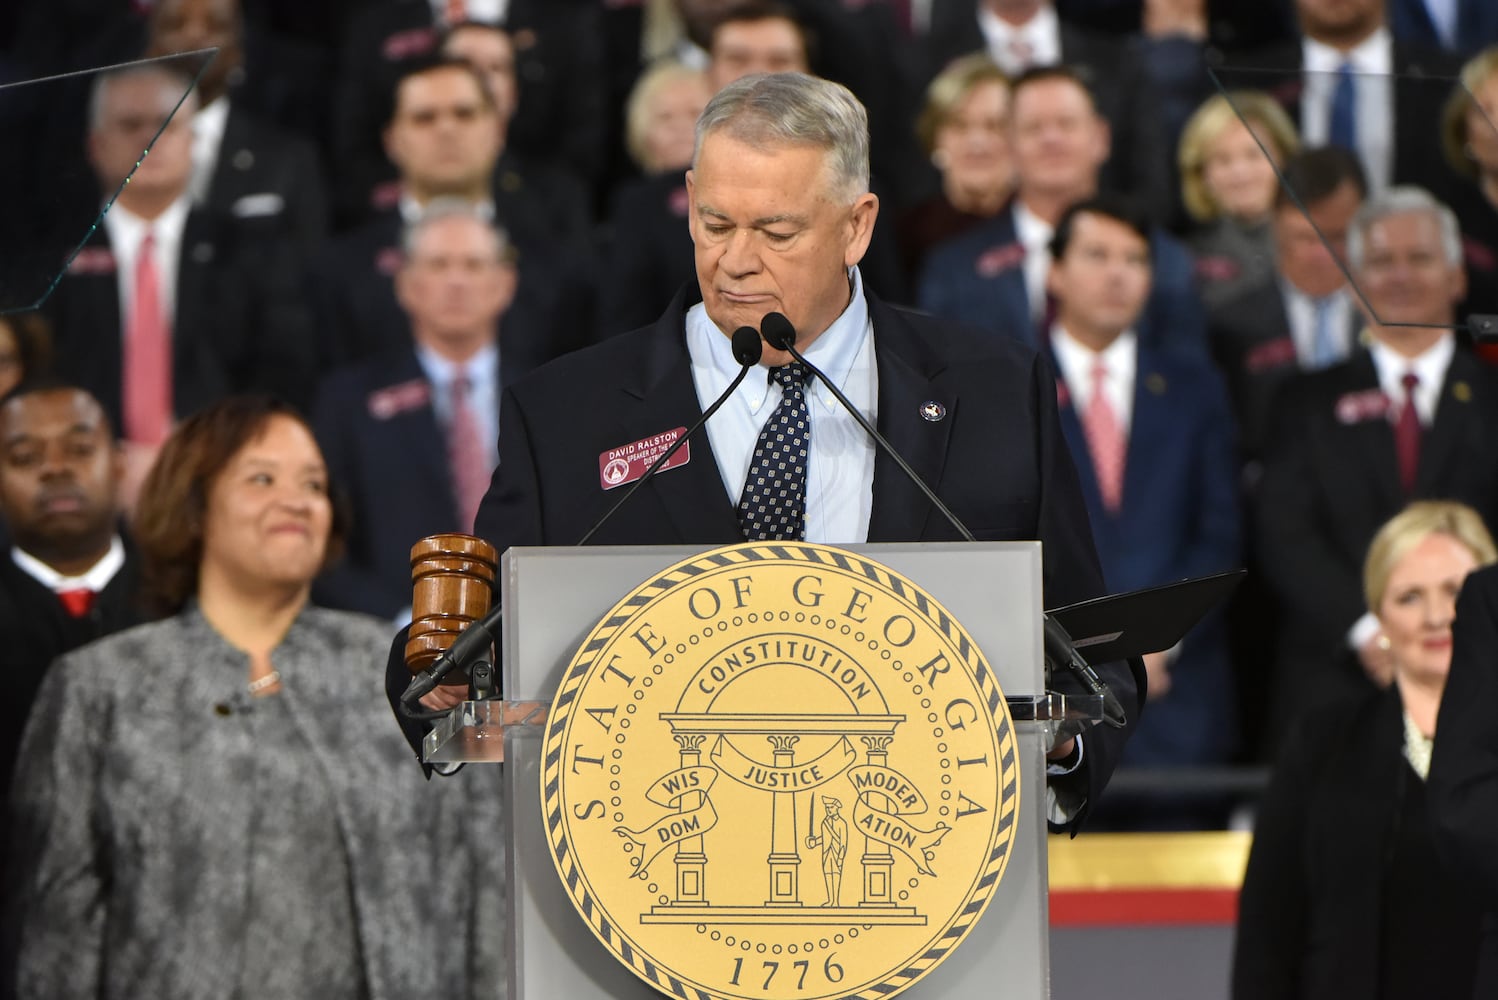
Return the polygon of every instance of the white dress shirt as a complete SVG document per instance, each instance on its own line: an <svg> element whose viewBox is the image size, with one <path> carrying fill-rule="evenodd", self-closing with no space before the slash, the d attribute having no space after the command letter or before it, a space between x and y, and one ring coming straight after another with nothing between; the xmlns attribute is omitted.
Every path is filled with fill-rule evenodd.
<svg viewBox="0 0 1498 1000"><path fill-rule="evenodd" d="M978 3L977 16L989 56L1004 72L1012 77L1031 67L1055 65L1061 63L1060 22L1053 5L1045 4L1023 25L1015 26L991 12L985 4Z"/></svg>
<svg viewBox="0 0 1498 1000"><path fill-rule="evenodd" d="M1301 291L1288 282L1281 280L1280 285L1291 334L1300 368L1307 370L1314 370L1317 329L1317 300ZM1339 360L1344 360L1351 354L1354 308L1350 294L1343 288L1329 296L1330 324Z"/></svg>
<svg viewBox="0 0 1498 1000"><path fill-rule="evenodd" d="M805 540L830 544L853 544L867 541L871 510L875 444L824 385L812 378L805 388L811 426L807 474ZM802 354L833 381L870 422L877 422L877 374L869 314L858 269L851 269L852 299L841 315ZM762 425L779 404L783 391L768 379L768 369L762 365L753 369L722 408L707 423L706 430L729 501L737 507ZM688 311L685 327L695 389L704 410L724 391L741 368L732 356L730 339L709 319L701 302Z"/></svg>
<svg viewBox="0 0 1498 1000"><path fill-rule="evenodd" d="M465 20L490 24L503 24L508 12L509 0L464 0ZM430 0L435 22L439 24L444 23L448 5L447 0Z"/></svg>
<svg viewBox="0 0 1498 1000"><path fill-rule="evenodd" d="M1356 77L1356 133L1359 157L1366 172L1370 193L1379 194L1388 187L1391 180L1396 137L1395 132L1392 37L1387 27L1381 27L1351 51L1343 52L1308 38L1303 40L1304 89L1301 102L1302 139L1306 146L1324 145L1329 137L1331 104L1339 70L1344 62L1349 63Z"/></svg>
<svg viewBox="0 0 1498 1000"><path fill-rule="evenodd" d="M1457 31L1459 15L1459 0L1423 0L1424 7L1444 47L1449 48L1457 48Z"/></svg>
<svg viewBox="0 0 1498 1000"><path fill-rule="evenodd" d="M482 349L466 362L459 363L448 360L426 346L417 344L415 349L418 361L432 389L432 405L439 424L444 430L451 425L452 409L452 383L455 378L462 376L468 380L468 400L475 413L486 449L490 469L496 467L499 461L497 448L498 434L499 355L497 346L491 344Z"/></svg>
<svg viewBox="0 0 1498 1000"><path fill-rule="evenodd" d="M79 589L87 589L97 594L103 590L123 566L125 555L121 539L117 535L112 538L108 551L89 569L77 576L67 576L18 547L12 547L12 560L18 567L42 585L56 592Z"/></svg>
<svg viewBox="0 0 1498 1000"><path fill-rule="evenodd" d="M194 201L201 204L205 201L209 192L221 149L229 111L229 98L224 94L198 110L191 119L192 143L191 156L193 168L189 187Z"/></svg>
<svg viewBox="0 0 1498 1000"><path fill-rule="evenodd" d="M1407 358L1376 339L1370 343L1370 354L1378 375L1380 387L1390 402L1389 419L1394 422L1406 396L1402 380L1405 373L1413 371L1419 379L1414 395L1415 409L1423 428L1429 428L1433 423L1447 371L1455 351L1454 335L1448 332L1426 351L1413 358Z"/></svg>
<svg viewBox="0 0 1498 1000"><path fill-rule="evenodd" d="M1133 330L1126 330L1101 352L1094 351L1071 336L1058 323L1051 327L1051 343L1059 372L1066 384L1073 411L1079 415L1085 412L1092 399L1094 367L1100 359L1108 372L1104 383L1107 400L1120 424L1120 428L1126 435L1131 425L1134 388L1137 375L1137 337Z"/></svg>
<svg viewBox="0 0 1498 1000"><path fill-rule="evenodd" d="M1032 319L1038 324L1044 319L1046 308L1046 281L1052 263L1050 245L1054 232L1053 226L1030 211L1019 198L1013 203L1013 215L1017 239L1025 251L1023 262L1023 274L1028 305Z"/></svg>
<svg viewBox="0 0 1498 1000"><path fill-rule="evenodd" d="M135 271L141 242L149 229L155 238L154 257L157 269L161 303L165 319L170 329L174 324L178 271L185 225L191 206L190 197L181 197L154 220L148 221L132 213L117 202L105 213L104 222L115 261L120 300L121 336L131 314L134 299Z"/></svg>

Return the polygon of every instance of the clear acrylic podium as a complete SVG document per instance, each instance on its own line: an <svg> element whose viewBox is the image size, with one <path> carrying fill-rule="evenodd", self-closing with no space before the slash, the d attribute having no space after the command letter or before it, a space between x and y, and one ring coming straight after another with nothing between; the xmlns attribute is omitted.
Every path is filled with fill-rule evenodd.
<svg viewBox="0 0 1498 1000"><path fill-rule="evenodd" d="M543 822L540 790L545 712L516 712L515 703L550 701L582 640L621 597L664 568L701 552L700 547L514 548L502 556L499 583L504 610L502 650L505 725L503 729L508 867L509 996L514 1000L648 998L661 996L614 959L576 912L554 869ZM1100 717L1100 699L1063 699L1045 694L1041 624L1041 554L1039 542L894 544L847 547L916 581L947 608L977 642L1008 699L1019 745L1021 790L1018 825L1009 865L985 912L962 946L901 996L919 1000L1002 997L1030 1000L1049 997L1044 752L1054 718ZM481 759L472 727L453 736L449 759Z"/></svg>

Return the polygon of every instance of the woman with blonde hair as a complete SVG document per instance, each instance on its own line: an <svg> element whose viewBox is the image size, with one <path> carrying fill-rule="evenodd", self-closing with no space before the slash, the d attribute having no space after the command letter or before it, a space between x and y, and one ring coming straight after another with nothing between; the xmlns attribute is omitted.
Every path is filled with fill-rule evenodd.
<svg viewBox="0 0 1498 1000"><path fill-rule="evenodd" d="M917 276L926 254L934 245L957 236L1004 209L1013 191L1015 179L1008 138L1010 83L1007 75L984 53L954 59L928 86L916 129L921 146L940 176L940 191L904 212L897 225L902 264L911 278Z"/></svg>
<svg viewBox="0 0 1498 1000"><path fill-rule="evenodd" d="M1447 163L1456 172L1446 199L1461 223L1469 291L1463 312L1493 313L1498 310L1498 45L1484 50L1466 62L1443 112L1441 127L1442 147Z"/></svg>
<svg viewBox="0 0 1498 1000"><path fill-rule="evenodd" d="M1209 307L1225 302L1243 289L1269 279L1274 267L1269 221L1278 188L1276 168L1299 149L1299 137L1284 109L1270 95L1256 91L1238 91L1209 98L1194 112L1184 128L1177 149L1184 205L1195 226L1187 240L1197 258L1197 271L1203 299Z"/></svg>
<svg viewBox="0 0 1498 1000"><path fill-rule="evenodd" d="M1413 503L1382 527L1370 545L1364 568L1365 598L1381 627L1379 645L1387 655L1390 673L1381 692L1311 711L1296 724L1282 751L1260 809L1241 895L1232 990L1235 998L1377 997L1392 1000L1472 996L1481 923L1475 902L1438 862L1427 817L1426 787L1437 714L1452 655L1452 629L1457 595L1470 571L1498 560L1493 540L1475 510L1449 500Z"/></svg>

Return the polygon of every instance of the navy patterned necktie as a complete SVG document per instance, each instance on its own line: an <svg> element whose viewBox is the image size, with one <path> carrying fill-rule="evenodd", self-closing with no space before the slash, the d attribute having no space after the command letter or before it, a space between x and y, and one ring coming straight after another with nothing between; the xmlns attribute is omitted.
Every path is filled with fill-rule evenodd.
<svg viewBox="0 0 1498 1000"><path fill-rule="evenodd" d="M782 385L782 400L761 429L738 507L738 515L745 539L750 541L781 540L801 540L804 536L805 498L810 429L809 415L804 386L808 373L803 365L795 363L770 369L768 377Z"/></svg>

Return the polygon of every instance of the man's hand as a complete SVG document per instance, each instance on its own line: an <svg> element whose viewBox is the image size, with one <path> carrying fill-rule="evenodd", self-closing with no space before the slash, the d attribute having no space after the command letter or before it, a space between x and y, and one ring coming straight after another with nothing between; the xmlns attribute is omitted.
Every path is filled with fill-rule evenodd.
<svg viewBox="0 0 1498 1000"><path fill-rule="evenodd" d="M1169 650L1145 654L1142 657L1147 676L1148 701L1154 701L1164 696L1171 689L1170 658Z"/></svg>
<svg viewBox="0 0 1498 1000"><path fill-rule="evenodd" d="M1046 757L1048 761L1062 760L1072 755L1076 742L1075 737L1072 737L1048 751Z"/></svg>
<svg viewBox="0 0 1498 1000"><path fill-rule="evenodd" d="M444 711L455 707L467 699L469 689L467 678L463 677L460 682L448 683L441 684L419 699L419 703L430 710L439 711Z"/></svg>
<svg viewBox="0 0 1498 1000"><path fill-rule="evenodd" d="M1394 674L1393 659L1388 647L1390 640L1380 631L1360 646L1357 651L1360 664L1367 675L1379 689L1385 688L1392 682Z"/></svg>

